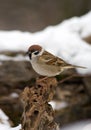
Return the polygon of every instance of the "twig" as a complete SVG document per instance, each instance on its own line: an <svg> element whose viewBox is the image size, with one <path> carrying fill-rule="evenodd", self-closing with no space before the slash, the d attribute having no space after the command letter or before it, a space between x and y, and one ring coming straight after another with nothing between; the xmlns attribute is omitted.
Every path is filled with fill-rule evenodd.
<svg viewBox="0 0 91 130"><path fill-rule="evenodd" d="M67 77L59 81L58 84L60 84L74 77L86 77L84 75L74 74L72 75Z"/></svg>

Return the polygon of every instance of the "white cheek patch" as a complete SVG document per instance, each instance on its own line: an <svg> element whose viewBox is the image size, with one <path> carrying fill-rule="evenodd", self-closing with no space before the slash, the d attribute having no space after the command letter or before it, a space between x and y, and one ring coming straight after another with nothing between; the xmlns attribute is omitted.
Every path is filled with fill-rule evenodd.
<svg viewBox="0 0 91 130"><path fill-rule="evenodd" d="M39 54L40 55L42 55L44 51L43 47L41 51Z"/></svg>
<svg viewBox="0 0 91 130"><path fill-rule="evenodd" d="M36 56L33 52L32 54L32 58L35 58Z"/></svg>

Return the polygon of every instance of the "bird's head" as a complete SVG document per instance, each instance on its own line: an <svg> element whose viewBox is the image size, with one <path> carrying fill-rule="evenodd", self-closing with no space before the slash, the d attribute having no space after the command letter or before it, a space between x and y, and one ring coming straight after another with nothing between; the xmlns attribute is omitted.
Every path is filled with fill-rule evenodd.
<svg viewBox="0 0 91 130"><path fill-rule="evenodd" d="M43 48L39 45L33 45L31 46L30 46L27 52L28 55L30 59L31 60L36 57L42 54L43 52Z"/></svg>

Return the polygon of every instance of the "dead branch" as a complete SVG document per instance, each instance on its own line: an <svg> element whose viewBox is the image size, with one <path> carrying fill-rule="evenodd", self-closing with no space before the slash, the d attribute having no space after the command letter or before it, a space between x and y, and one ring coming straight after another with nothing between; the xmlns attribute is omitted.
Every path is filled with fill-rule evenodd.
<svg viewBox="0 0 91 130"><path fill-rule="evenodd" d="M73 74L69 76L68 76L65 78L61 80L60 80L58 84L61 84L62 83L75 77L78 77L76 78L81 77L82 78L86 76L86 75Z"/></svg>
<svg viewBox="0 0 91 130"><path fill-rule="evenodd" d="M56 130L58 129L58 125L55 123L54 118L54 112L51 106L51 105L48 104L49 101L51 101L54 95L55 91L55 87L57 86L57 82L55 78L48 78L44 80L37 80L35 86L29 87L31 88L27 87L26 87L23 92L21 98L23 102L24 110L22 117L22 121L21 122L22 126L22 130Z"/></svg>

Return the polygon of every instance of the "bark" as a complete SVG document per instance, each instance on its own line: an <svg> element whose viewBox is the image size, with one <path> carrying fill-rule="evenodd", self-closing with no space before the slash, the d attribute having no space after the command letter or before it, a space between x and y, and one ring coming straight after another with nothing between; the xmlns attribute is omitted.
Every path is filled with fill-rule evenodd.
<svg viewBox="0 0 91 130"><path fill-rule="evenodd" d="M29 86L25 88L21 96L21 98L23 102L24 110L23 112L21 124L22 124L22 130L58 130L58 126L56 122L54 120L54 112L51 105L48 104L49 101L51 101L54 95L55 91L55 87L57 86L57 82L55 78L48 78L44 80L37 80L34 86L30 87Z"/></svg>

